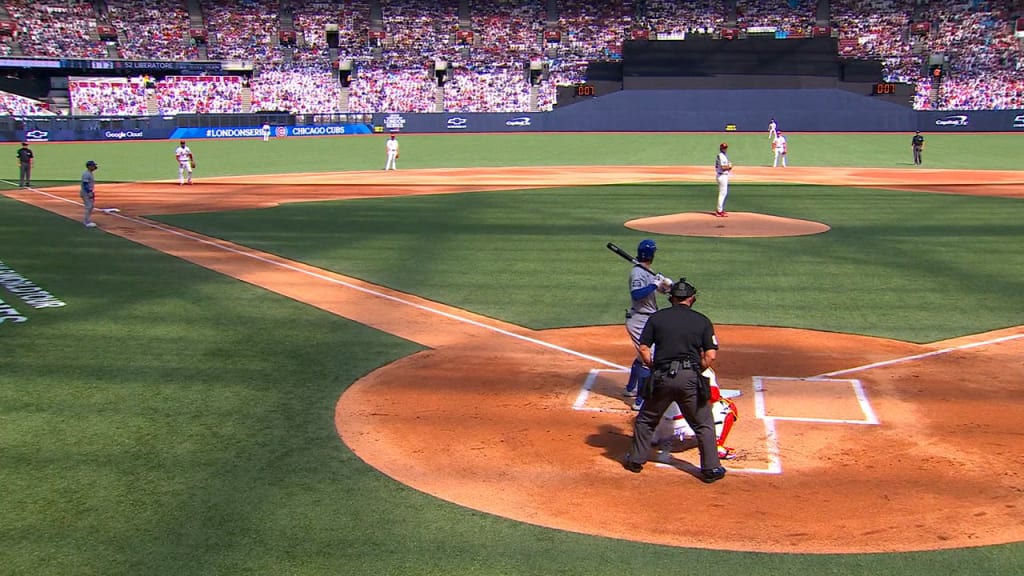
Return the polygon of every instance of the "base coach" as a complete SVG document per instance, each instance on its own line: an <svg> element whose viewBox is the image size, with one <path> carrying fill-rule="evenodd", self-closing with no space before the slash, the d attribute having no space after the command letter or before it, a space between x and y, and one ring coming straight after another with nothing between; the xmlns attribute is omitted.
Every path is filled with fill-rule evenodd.
<svg viewBox="0 0 1024 576"><path fill-rule="evenodd" d="M632 446L623 463L625 469L636 473L641 471L650 451L654 432L664 411L674 401L678 404L687 422L696 434L700 454L701 468L700 479L708 484L725 477L726 469L721 465L717 450L715 426L710 401L710 384L700 373L706 368L712 367L717 354L718 344L712 323L706 316L692 309L697 293L695 287L682 278L673 284L668 294L671 307L659 310L650 316L641 334L639 351L645 364L652 369L652 375L645 384L642 391L645 401L635 420Z"/></svg>

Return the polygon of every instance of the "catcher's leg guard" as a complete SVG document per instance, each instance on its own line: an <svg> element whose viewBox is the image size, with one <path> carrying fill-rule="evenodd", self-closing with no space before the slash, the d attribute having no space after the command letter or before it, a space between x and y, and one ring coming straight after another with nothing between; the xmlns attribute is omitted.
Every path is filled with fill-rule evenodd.
<svg viewBox="0 0 1024 576"><path fill-rule="evenodd" d="M738 417L738 412L733 401L728 399L719 399L713 407L715 419L717 438L717 443L719 458L724 459L730 459L735 457L735 450L724 445L734 423Z"/></svg>

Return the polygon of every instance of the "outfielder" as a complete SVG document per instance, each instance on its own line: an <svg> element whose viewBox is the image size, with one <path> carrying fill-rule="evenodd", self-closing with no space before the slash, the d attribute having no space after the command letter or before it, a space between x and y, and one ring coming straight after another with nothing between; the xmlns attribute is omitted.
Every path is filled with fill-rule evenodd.
<svg viewBox="0 0 1024 576"><path fill-rule="evenodd" d="M728 147L727 143L721 143L719 152L715 162L716 180L718 184L718 199L716 209L715 216L720 217L727 217L728 215L724 209L726 199L728 195L729 177L731 171L733 167L726 154Z"/></svg>
<svg viewBox="0 0 1024 576"><path fill-rule="evenodd" d="M194 157L192 152L184 140L181 140L179 146L175 151L175 157L178 164L179 172L179 185L192 184L192 176L195 165Z"/></svg>
<svg viewBox="0 0 1024 576"><path fill-rule="evenodd" d="M719 458L723 460L730 460L736 458L737 454L734 449L724 445L734 423L738 418L738 411L735 404L732 400L722 397L715 373L712 369L708 368L701 374L709 379L711 392L710 401L715 426L717 450ZM674 401L664 413L660 422L655 430L652 444L658 446L658 459L663 462L670 460L672 451L673 441L677 439L681 442L696 436L693 430L686 421L678 405Z"/></svg>
<svg viewBox="0 0 1024 576"><path fill-rule="evenodd" d="M271 132L271 128L268 123L264 123L261 128L262 137L264 142L268 142L270 138Z"/></svg>
<svg viewBox="0 0 1024 576"><path fill-rule="evenodd" d="M632 406L633 410L640 410L643 404L643 400L638 393L639 386L651 376L650 370L644 363L640 354L640 336L649 316L658 310L656 292L666 293L672 284L671 280L650 270L650 266L654 259L657 246L653 239L644 239L638 245L636 258L640 263L631 268L629 282L631 305L625 315L625 326L636 351L636 356L631 366L629 379L623 393L624 397L635 397L636 399Z"/></svg>
<svg viewBox="0 0 1024 576"><path fill-rule="evenodd" d="M787 166L787 139L780 131L777 136L773 141L772 146L774 153L773 167L777 167L780 157L781 159L783 168Z"/></svg>
<svg viewBox="0 0 1024 576"><path fill-rule="evenodd" d="M769 128L769 140L774 141L778 134L777 129L777 124L774 118L771 118L768 128Z"/></svg>
<svg viewBox="0 0 1024 576"><path fill-rule="evenodd" d="M386 144L386 164L384 170L397 170L396 161L399 156L399 145L394 134L391 134Z"/></svg>

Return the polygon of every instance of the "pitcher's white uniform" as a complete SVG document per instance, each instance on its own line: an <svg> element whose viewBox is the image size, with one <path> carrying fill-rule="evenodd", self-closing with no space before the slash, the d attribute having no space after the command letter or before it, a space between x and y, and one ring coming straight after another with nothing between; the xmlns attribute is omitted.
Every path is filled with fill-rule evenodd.
<svg viewBox="0 0 1024 576"><path fill-rule="evenodd" d="M387 154L386 164L384 170L397 170L396 161L399 155L399 145L396 139L395 135L391 135L386 144L386 156Z"/></svg>
<svg viewBox="0 0 1024 576"><path fill-rule="evenodd" d="M732 166L726 154L728 146L726 143L722 143L715 162L716 178L719 192L715 215L719 217L726 217L727 215L724 209L726 199L728 194L729 176Z"/></svg>
<svg viewBox="0 0 1024 576"><path fill-rule="evenodd" d="M780 158L781 158L783 167L787 167L787 140L785 136L779 133L772 143L774 154L773 167L777 167Z"/></svg>
<svg viewBox="0 0 1024 576"><path fill-rule="evenodd" d="M187 173L187 183L192 185L192 176L193 170L191 165L193 157L191 150L184 141L180 141L179 147L175 149L175 154L179 167L179 186L186 183L185 177Z"/></svg>

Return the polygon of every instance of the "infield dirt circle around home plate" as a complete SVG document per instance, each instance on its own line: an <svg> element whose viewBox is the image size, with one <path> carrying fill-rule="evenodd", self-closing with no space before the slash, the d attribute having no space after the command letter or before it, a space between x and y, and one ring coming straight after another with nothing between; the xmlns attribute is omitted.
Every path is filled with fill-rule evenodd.
<svg viewBox="0 0 1024 576"><path fill-rule="evenodd" d="M1024 540L1024 455L1020 424L1024 418L1024 325L927 344L790 328L719 325L722 386L744 392L736 401L741 414L729 441L743 453L724 480L708 487L693 476L695 450L676 451L672 466L648 465L640 475L624 471L619 462L628 447L632 414L620 393L633 352L621 324L536 331L145 218L137 215L268 207L290 202L641 182L708 182L707 167L590 166L415 170L245 176L202 179L182 194L174 182L100 184L102 201L123 211L95 216L102 230L421 345L426 349L375 370L345 389L335 406L335 425L343 443L368 465L410 487L460 505L523 522L575 532L676 546L791 553L893 552L990 545ZM790 167L786 171L749 167L733 180L913 189L921 193L949 193L1024 198L1023 172ZM82 216L76 185L46 191L14 190L2 194L77 220ZM777 217L735 213L724 219L706 213L689 215L708 227L701 235L737 236ZM642 219L673 227L678 214ZM323 418L322 406L310 406L310 418Z"/></svg>

